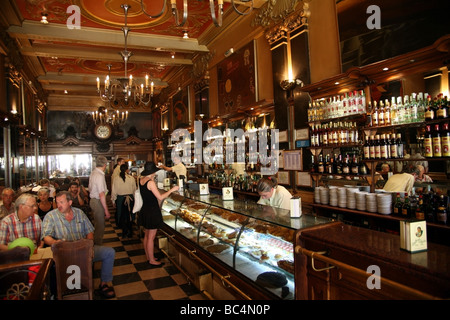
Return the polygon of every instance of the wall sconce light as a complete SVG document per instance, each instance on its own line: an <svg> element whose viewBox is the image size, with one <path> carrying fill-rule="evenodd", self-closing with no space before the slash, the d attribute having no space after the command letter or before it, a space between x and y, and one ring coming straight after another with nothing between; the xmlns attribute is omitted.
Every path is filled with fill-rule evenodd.
<svg viewBox="0 0 450 320"><path fill-rule="evenodd" d="M300 79L297 79L293 80L282 80L280 83L280 85L283 90L288 91L292 90L296 87L298 86L303 87L303 83Z"/></svg>
<svg viewBox="0 0 450 320"><path fill-rule="evenodd" d="M41 14L41 18L40 22L44 24L48 24L48 15L47 13L43 13Z"/></svg>

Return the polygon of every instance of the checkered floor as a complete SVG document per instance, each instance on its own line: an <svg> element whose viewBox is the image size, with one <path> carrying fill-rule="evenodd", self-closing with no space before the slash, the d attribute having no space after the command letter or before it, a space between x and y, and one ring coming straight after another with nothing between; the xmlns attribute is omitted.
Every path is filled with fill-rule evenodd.
<svg viewBox="0 0 450 320"><path fill-rule="evenodd" d="M113 284L116 295L114 299L119 300L204 300L206 299L193 284L188 283L186 277L160 252L154 255L166 264L162 267L152 267L146 259L142 241L137 235L138 233L135 226L134 234L133 238L122 239L122 230L116 227L113 217L106 225L103 245L113 247L116 252L115 261L113 271ZM100 266L99 263L94 266L94 288L98 288L100 281ZM94 293L94 300L100 300L104 299L100 294Z"/></svg>

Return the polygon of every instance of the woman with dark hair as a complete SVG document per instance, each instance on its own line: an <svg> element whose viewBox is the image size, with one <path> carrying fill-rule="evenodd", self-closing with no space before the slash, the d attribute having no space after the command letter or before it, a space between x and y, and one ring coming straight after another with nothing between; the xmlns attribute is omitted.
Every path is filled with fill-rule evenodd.
<svg viewBox="0 0 450 320"><path fill-rule="evenodd" d="M264 177L259 180L257 186L257 190L260 197L258 204L268 205L273 207L286 209L290 211L290 200L292 197L291 193L284 187L277 184L277 179L272 176L268 177Z"/></svg>
<svg viewBox="0 0 450 320"><path fill-rule="evenodd" d="M146 162L139 181L140 192L143 200L143 205L138 216L138 224L145 229L144 243L144 247L147 258L151 266L156 267L160 267L164 264L158 261L154 256L154 241L157 231L163 224L163 220L160 207L160 203L173 192L179 190L178 186L173 187L168 191L161 194L154 180L155 178L156 172L160 170L153 162Z"/></svg>
<svg viewBox="0 0 450 320"><path fill-rule="evenodd" d="M114 179L112 189L111 200L115 203L116 207L116 225L122 229L122 237L125 238L127 237L132 238L132 219L131 219L134 202L134 193L136 189L136 183L135 178L128 174L129 167L127 163L123 163L125 164L120 165L120 172L118 177Z"/></svg>

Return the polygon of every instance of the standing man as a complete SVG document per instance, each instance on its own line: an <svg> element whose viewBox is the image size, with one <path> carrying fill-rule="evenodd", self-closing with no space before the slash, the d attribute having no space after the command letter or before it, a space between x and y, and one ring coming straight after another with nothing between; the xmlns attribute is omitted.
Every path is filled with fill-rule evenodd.
<svg viewBox="0 0 450 320"><path fill-rule="evenodd" d="M8 187L3 189L2 194L2 199L3 203L0 207L0 220L7 216L8 215L15 212L15 206L13 200L14 202L15 193L13 189Z"/></svg>
<svg viewBox="0 0 450 320"><path fill-rule="evenodd" d="M60 241L76 241L82 239L94 240L94 228L89 220L82 210L72 207L72 200L71 193L67 191L61 191L56 196L57 209L52 210L45 216L42 228L42 237L45 243L50 246L54 243ZM94 245L94 253L93 262L102 261L101 272L101 281L99 291L105 298L111 298L115 297L114 289L107 284L112 281L113 277L112 273L115 256L115 250L110 247Z"/></svg>
<svg viewBox="0 0 450 320"><path fill-rule="evenodd" d="M29 193L25 193L19 196L15 202L15 209L16 211L10 214L3 219L0 224L0 250L7 250L9 243L19 238L25 237L31 239L37 247L42 247L44 243L41 243L41 220L37 214L38 207L35 196Z"/></svg>
<svg viewBox="0 0 450 320"><path fill-rule="evenodd" d="M160 167L160 168L170 172L174 172L176 174L177 178L180 178L180 176L184 176L185 179L187 179L187 170L185 166L181 161L181 159L180 157L176 155L177 156L173 156L172 160L174 164L174 166L170 167L168 167L163 164Z"/></svg>
<svg viewBox="0 0 450 320"><path fill-rule="evenodd" d="M94 234L94 244L98 245L102 244L104 232L105 224L105 219L110 219L110 214L107 205L106 199L106 195L108 191L105 178L105 170L108 163L107 159L103 156L97 156L96 167L92 172L89 178L90 204L93 213L94 219L94 225L95 229Z"/></svg>

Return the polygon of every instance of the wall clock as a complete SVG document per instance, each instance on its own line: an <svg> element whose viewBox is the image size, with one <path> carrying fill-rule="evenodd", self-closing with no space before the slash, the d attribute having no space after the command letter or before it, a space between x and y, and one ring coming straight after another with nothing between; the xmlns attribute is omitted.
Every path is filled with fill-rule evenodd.
<svg viewBox="0 0 450 320"><path fill-rule="evenodd" d="M95 126L94 130L94 134L97 138L102 140L106 140L110 138L112 134L112 128L110 124L99 124Z"/></svg>

